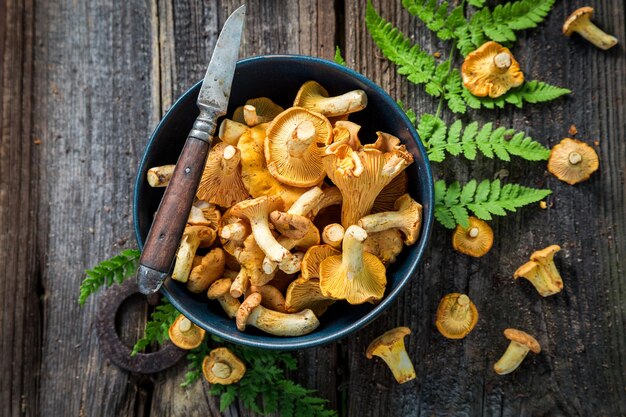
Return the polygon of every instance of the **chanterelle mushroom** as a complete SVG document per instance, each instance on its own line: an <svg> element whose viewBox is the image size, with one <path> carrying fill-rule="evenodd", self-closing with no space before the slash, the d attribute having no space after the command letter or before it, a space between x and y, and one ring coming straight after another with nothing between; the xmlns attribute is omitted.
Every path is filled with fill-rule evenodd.
<svg viewBox="0 0 626 417"><path fill-rule="evenodd" d="M244 106L238 107L233 114L233 120L242 123L252 127L264 123L271 122L277 115L283 111L282 107L274 103L271 99L264 97L248 99Z"/></svg>
<svg viewBox="0 0 626 417"><path fill-rule="evenodd" d="M494 369L497 374L502 375L508 374L517 369L530 350L531 351L536 354L540 353L541 347L537 340L530 335L520 330L509 328L504 331L505 337L510 340L510 344L505 352L498 362L494 365Z"/></svg>
<svg viewBox="0 0 626 417"><path fill-rule="evenodd" d="M463 85L468 89L471 94L480 97L488 96L492 98L496 98L501 96L506 93L509 89L520 86L524 80L524 75L509 49L493 41L489 41L480 46L478 49L468 54L462 66L462 73Z"/></svg>
<svg viewBox="0 0 626 417"><path fill-rule="evenodd" d="M411 245L415 243L418 237L421 226L421 222L422 206L411 198L407 193L396 200L394 207L396 211L390 211L373 214L363 217L358 221L358 225L364 229L367 233L373 233L395 228L399 229L405 235L404 244Z"/></svg>
<svg viewBox="0 0 626 417"><path fill-rule="evenodd" d="M305 254L301 264L301 272L302 278L306 280L314 278L319 278L319 267L322 261L328 257L341 255L341 252L328 245L315 245L308 249Z"/></svg>
<svg viewBox="0 0 626 417"><path fill-rule="evenodd" d="M168 335L173 344L183 349L189 350L197 348L203 342L206 331L193 323L183 315L181 313L169 328Z"/></svg>
<svg viewBox="0 0 626 417"><path fill-rule="evenodd" d="M406 327L398 327L386 332L372 341L368 347L366 353L366 357L370 360L373 356L377 356L384 360L392 372L397 382L401 384L408 382L416 377L415 371L412 363L406 351L404 340L405 336L411 333L410 329Z"/></svg>
<svg viewBox="0 0 626 417"><path fill-rule="evenodd" d="M336 301L334 299L324 296L321 292L319 285L319 279L315 278L311 279L307 279L300 277L291 283L287 290L285 300L285 305L288 312L295 313L307 309L311 309L316 316L319 317Z"/></svg>
<svg viewBox="0 0 626 417"><path fill-rule="evenodd" d="M572 185L586 180L598 169L599 165L597 154L593 148L585 143L571 138L565 138L558 144L553 147L548 162L548 171L554 175L560 180Z"/></svg>
<svg viewBox="0 0 626 417"><path fill-rule="evenodd" d="M214 146L210 151L198 189L196 194L199 199L227 208L245 199L249 196L241 177L240 166L240 151L236 148L223 142Z"/></svg>
<svg viewBox="0 0 626 417"><path fill-rule="evenodd" d="M339 96L330 97L327 91L318 83L314 81L308 81L301 86L295 99L293 105L311 110L322 114L328 117L339 116L359 111L365 108L367 104L367 94L362 90L354 90Z"/></svg>
<svg viewBox="0 0 626 417"><path fill-rule="evenodd" d="M172 279L182 282L187 282L192 267L192 263L197 249L201 246L210 246L214 241L216 237L216 233L211 228L204 226L187 226L184 231L176 256L175 264L172 274Z"/></svg>
<svg viewBox="0 0 626 417"><path fill-rule="evenodd" d="M335 153L328 155L323 158L325 170L329 177L341 192L343 200L342 211L342 225L346 228L357 223L359 219L369 213L379 192L407 167L413 160L412 156L403 145L399 149L384 153L375 149L364 149L355 151L345 144L336 149Z"/></svg>
<svg viewBox="0 0 626 417"><path fill-rule="evenodd" d="M230 318L235 318L236 313L240 306L240 301L230 295L230 289L233 281L228 278L223 278L214 282L209 288L207 292L207 297L211 300L217 300Z"/></svg>
<svg viewBox="0 0 626 417"><path fill-rule="evenodd" d="M278 336L298 336L307 334L313 331L319 326L320 322L311 310L307 309L297 313L289 314L272 311L260 305L262 297L260 293L252 293L244 300L239 309L236 316L236 323L237 327L240 331L244 331L247 325L253 326L270 334Z"/></svg>
<svg viewBox="0 0 626 417"><path fill-rule="evenodd" d="M575 32L579 34L600 49L606 50L612 47L618 43L618 39L604 32L591 22L594 10L593 8L587 6L575 10L566 20L563 26L563 35L570 36Z"/></svg>
<svg viewBox="0 0 626 417"><path fill-rule="evenodd" d="M563 288L563 281L559 272L554 262L554 254L560 250L559 245L551 245L541 250L533 252L530 258L531 260L518 268L513 275L515 279L521 277L525 278L531 282L541 296L545 297L559 293Z"/></svg>
<svg viewBox="0 0 626 417"><path fill-rule="evenodd" d="M452 293L443 297L437 310L436 327L444 337L451 339L461 339L468 335L474 328L478 320L478 313L476 308L467 295L458 293Z"/></svg>
<svg viewBox="0 0 626 417"><path fill-rule="evenodd" d="M218 138L224 142L228 144L233 146L237 146L240 138L244 133L248 132L249 128L247 125L234 121L230 119L224 119L221 123L218 132Z"/></svg>
<svg viewBox="0 0 626 417"><path fill-rule="evenodd" d="M154 167L150 168L147 173L147 178L148 182L151 187L166 187L169 183L173 174L176 165L170 164L172 165L166 165Z"/></svg>
<svg viewBox="0 0 626 417"><path fill-rule="evenodd" d="M266 195L275 196L279 196L285 201L285 206L289 207L308 189L289 186L280 182L269 173L264 154L264 149L265 133L267 124L262 124L250 129L241 136L236 147L241 151L241 168L242 180L249 194L254 198Z"/></svg>
<svg viewBox="0 0 626 417"><path fill-rule="evenodd" d="M206 255L202 259L201 263L192 269L187 283L187 287L191 292L198 293L206 291L212 283L221 277L224 271L226 258L224 250L221 248L214 248Z"/></svg>
<svg viewBox="0 0 626 417"><path fill-rule="evenodd" d="M364 242L364 250L374 255L383 262L384 265L388 265L395 262L396 258L401 252L404 246L401 232L397 229L389 229L381 232L368 234L368 238Z"/></svg>
<svg viewBox="0 0 626 417"><path fill-rule="evenodd" d="M292 107L279 114L267 128L264 151L268 169L272 176L285 184L297 187L308 187L320 184L325 175L322 160L323 150L330 142L332 138L332 127L327 118L320 114L298 107Z"/></svg>
<svg viewBox="0 0 626 417"><path fill-rule="evenodd" d="M216 384L227 385L239 382L245 374L246 370L245 364L238 358L227 348L221 347L212 350L205 358L202 365L203 374L207 381L212 384Z"/></svg>
<svg viewBox="0 0 626 417"><path fill-rule="evenodd" d="M360 304L366 302L377 302L383 297L387 281L385 267L377 257L364 251L363 243L367 237L367 232L361 228L353 225L346 230L342 244L343 254L336 256L329 256L320 263L320 288L325 296L337 299L345 299L351 304Z"/></svg>
<svg viewBox="0 0 626 417"><path fill-rule="evenodd" d="M465 228L460 225L458 225L454 233L452 243L453 248L459 252L474 257L480 257L489 252L493 244L494 237L492 229L486 222L472 216L470 215L468 228Z"/></svg>

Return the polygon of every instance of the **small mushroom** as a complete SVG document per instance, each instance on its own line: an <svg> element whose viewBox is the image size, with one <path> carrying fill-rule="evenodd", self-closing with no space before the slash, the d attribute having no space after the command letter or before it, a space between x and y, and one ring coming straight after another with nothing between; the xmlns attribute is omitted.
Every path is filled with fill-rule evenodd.
<svg viewBox="0 0 626 417"><path fill-rule="evenodd" d="M236 322L237 328L241 331L245 331L247 325L255 327L267 333L278 336L299 336L307 334L313 331L319 326L320 322L310 309L306 309L298 313L288 314L270 310L260 305L262 297L260 293L253 293L244 300L236 314Z"/></svg>
<svg viewBox="0 0 626 417"><path fill-rule="evenodd" d="M480 46L479 48L467 55L462 66L462 74L463 84L470 93L478 97L483 97L488 96L492 98L496 98L501 96L506 93L509 89L520 86L524 80L524 75L509 49L493 41L489 41Z"/></svg>
<svg viewBox="0 0 626 417"><path fill-rule="evenodd" d="M551 245L541 250L533 252L530 258L531 260L518 268L513 275L515 279L522 277L530 281L542 297L545 297L556 294L562 291L563 287L563 281L559 272L554 262L554 254L560 250L560 246L556 245Z"/></svg>
<svg viewBox="0 0 626 417"><path fill-rule="evenodd" d="M531 351L536 354L540 353L541 347L537 340L530 335L520 330L509 328L504 330L505 337L511 342L503 355L494 365L495 372L500 375L505 375L510 373L517 369L530 350Z"/></svg>
<svg viewBox="0 0 626 417"><path fill-rule="evenodd" d="M389 229L380 232L368 234L368 238L364 242L364 250L374 255L383 262L385 266L395 262L397 256L401 253L404 246L401 232L397 229Z"/></svg>
<svg viewBox="0 0 626 417"><path fill-rule="evenodd" d="M336 223L332 223L324 227L322 234L322 241L336 249L341 247L345 231L344 227L340 224Z"/></svg>
<svg viewBox="0 0 626 417"><path fill-rule="evenodd" d="M353 225L348 228L345 233L342 246L343 251L341 255L327 257L321 263L319 268L320 280L320 288L325 296L336 299L345 299L351 304L361 304L365 302L370 302L374 303L382 299L387 282L385 268L381 261L373 255L364 251L363 243L367 237L367 232L361 228Z"/></svg>
<svg viewBox="0 0 626 417"><path fill-rule="evenodd" d="M244 377L246 370L245 364L231 352L228 348L221 347L212 350L204 359L202 365L203 374L206 380L211 384L230 385L238 382Z"/></svg>
<svg viewBox="0 0 626 417"><path fill-rule="evenodd" d="M201 345L204 339L206 333L205 330L199 327L193 323L183 315L181 314L176 319L169 328L168 335L171 342L180 348L188 350L194 349Z"/></svg>
<svg viewBox="0 0 626 417"><path fill-rule="evenodd" d="M316 245L310 247L306 252L303 258L301 266L301 274L303 279L306 280L314 278L319 278L319 267L322 261L328 257L341 255L341 252L328 245Z"/></svg>
<svg viewBox="0 0 626 417"><path fill-rule="evenodd" d="M169 183L173 174L175 167L174 163L170 165L166 165L154 167L150 168L147 173L147 178L148 184L152 187L166 187Z"/></svg>
<svg viewBox="0 0 626 417"><path fill-rule="evenodd" d="M238 143L241 136L249 130L249 128L247 125L234 121L230 119L224 119L221 123L218 132L218 138L223 141L223 142L236 147Z"/></svg>
<svg viewBox="0 0 626 417"><path fill-rule="evenodd" d="M373 214L363 217L358 221L358 225L364 229L367 233L374 233L394 228L399 230L405 235L404 244L409 245L414 244L418 238L421 226L422 210L422 206L414 200L406 193L396 200L394 207L396 211L390 211Z"/></svg>
<svg viewBox="0 0 626 417"><path fill-rule="evenodd" d="M201 264L192 268L187 284L187 288L192 292L199 293L206 291L213 282L222 277L225 267L225 253L222 248L214 248L202 258Z"/></svg>
<svg viewBox="0 0 626 417"><path fill-rule="evenodd" d="M484 221L470 215L468 229L458 225L453 235L452 245L455 250L461 253L474 257L481 257L488 253L493 244L494 237L492 228Z"/></svg>
<svg viewBox="0 0 626 417"><path fill-rule="evenodd" d="M413 162L413 158L403 145L400 150L384 153L375 149L353 151L348 145L342 145L335 153L325 156L323 160L326 172L331 180L341 191L343 202L341 223L346 228L357 223L361 218L370 212L379 192L387 185L409 165Z"/></svg>
<svg viewBox="0 0 626 417"><path fill-rule="evenodd" d="M252 285L246 293L246 297L252 293L260 293L262 297L261 302L262 306L274 311L286 313L287 312L285 298L281 292L275 287L274 286L267 284L260 286L256 286Z"/></svg>
<svg viewBox="0 0 626 417"><path fill-rule="evenodd" d="M250 222L244 217L238 216L233 206L225 212L220 221L219 226L218 233L220 237L220 241L224 250L231 255L234 255L238 249L242 248L245 238L251 234L251 229Z"/></svg>
<svg viewBox="0 0 626 417"><path fill-rule="evenodd" d="M223 309L230 318L235 318L236 313L240 306L240 302L236 298L231 296L230 291L232 280L228 278L222 278L214 282L209 288L207 292L207 297L211 300L216 300L219 302Z"/></svg>
<svg viewBox="0 0 626 417"><path fill-rule="evenodd" d="M304 216L287 213L279 211L273 211L270 215L270 221L276 230L282 235L292 239L300 239L305 236L309 228L314 226L311 220Z"/></svg>
<svg viewBox="0 0 626 417"><path fill-rule="evenodd" d="M332 138L332 127L327 118L320 114L298 107L292 107L279 114L267 128L264 149L268 172L281 183L297 187L311 187L321 183L325 175L322 162L323 148L329 144Z"/></svg>
<svg viewBox="0 0 626 417"><path fill-rule="evenodd" d="M311 309L316 316L320 317L336 300L327 297L322 294L319 285L319 279L315 278L311 279L307 279L300 277L292 282L288 287L285 298L285 306L288 313L296 313L306 309Z"/></svg>
<svg viewBox="0 0 626 417"><path fill-rule="evenodd" d="M232 297L236 299L240 298L248 289L250 285L250 274L246 268L241 268L238 273L234 280L232 281L229 292Z"/></svg>
<svg viewBox="0 0 626 417"><path fill-rule="evenodd" d="M174 268L172 274L172 279L182 282L187 282L192 267L193 259L199 246L208 247L213 243L216 237L216 233L211 228L204 226L187 226L184 231L176 256Z"/></svg>
<svg viewBox="0 0 626 417"><path fill-rule="evenodd" d="M572 185L585 181L598 169L599 163L597 154L593 148L585 143L572 138L565 138L558 144L553 147L548 162L548 171L554 175L560 180Z"/></svg>
<svg viewBox="0 0 626 417"><path fill-rule="evenodd" d="M254 198L266 195L275 196L280 196L284 201L286 207L290 207L308 189L304 188L292 187L282 183L272 176L268 170L264 154L264 149L265 135L267 124L262 124L250 129L240 137L237 147L241 152L241 170L242 180L249 194Z"/></svg>
<svg viewBox="0 0 626 417"><path fill-rule="evenodd" d="M249 195L242 180L239 166L240 164L240 151L236 148L223 142L214 146L210 152L196 194L198 198L218 205L227 208L249 197Z"/></svg>
<svg viewBox="0 0 626 417"><path fill-rule="evenodd" d="M327 91L318 83L314 81L308 81L301 86L294 101L293 105L311 110L322 114L328 117L339 116L359 111L363 109L367 106L367 94L362 90L354 90L338 96L330 97Z"/></svg>
<svg viewBox="0 0 626 417"><path fill-rule="evenodd" d="M244 106L238 107L233 114L233 119L238 122L243 123L251 127L264 123L270 122L279 114L283 111L282 107L274 103L271 99L265 97L261 97L247 100Z"/></svg>
<svg viewBox="0 0 626 417"><path fill-rule="evenodd" d="M478 312L474 304L467 295L458 293L451 293L443 297L439 305L436 318L436 327L443 336L449 339L461 339L467 336L474 328L478 320Z"/></svg>
<svg viewBox="0 0 626 417"><path fill-rule="evenodd" d="M221 220L221 214L219 210L216 205L202 200L198 200L193 203L192 207L192 211L199 209L201 211L204 218L207 223L206 225L212 229L216 231L219 229L219 225ZM190 223L189 219L187 223Z"/></svg>
<svg viewBox="0 0 626 417"><path fill-rule="evenodd" d="M243 248L238 251L236 257L241 266L241 269L245 270L252 285L259 286L264 285L273 279L274 275L273 271L266 273L263 270L263 262L266 256L253 235L250 235L245 239ZM287 259L292 259L296 262L300 263L296 256L289 254L290 255ZM244 291L248 287L243 287Z"/></svg>
<svg viewBox="0 0 626 417"><path fill-rule="evenodd" d="M575 32L579 34L600 49L606 50L612 47L618 43L618 39L604 32L591 22L594 10L593 8L587 6L575 10L566 20L563 26L563 35L570 36Z"/></svg>
<svg viewBox="0 0 626 417"><path fill-rule="evenodd" d="M406 351L404 340L405 336L410 334L411 330L406 327L397 327L386 332L372 341L369 345L366 352L366 357L371 360L373 356L377 356L384 360L392 372L396 380L400 385L416 378L416 374L412 363Z"/></svg>

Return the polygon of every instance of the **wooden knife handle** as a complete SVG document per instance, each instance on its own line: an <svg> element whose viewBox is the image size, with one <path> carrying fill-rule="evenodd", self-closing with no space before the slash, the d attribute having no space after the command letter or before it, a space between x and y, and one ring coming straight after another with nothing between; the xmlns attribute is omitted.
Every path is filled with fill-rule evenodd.
<svg viewBox="0 0 626 417"><path fill-rule="evenodd" d="M169 272L185 227L198 185L202 175L210 147L211 140L209 135L208 140L196 138L192 129L178 160L172 177L166 189L149 232L140 260L140 264L148 268L165 273Z"/></svg>

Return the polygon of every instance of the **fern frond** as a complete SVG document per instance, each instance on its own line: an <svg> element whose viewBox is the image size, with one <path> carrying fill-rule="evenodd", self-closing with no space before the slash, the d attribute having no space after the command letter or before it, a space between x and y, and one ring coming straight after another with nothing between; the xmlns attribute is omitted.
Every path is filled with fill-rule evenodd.
<svg viewBox="0 0 626 417"><path fill-rule="evenodd" d="M386 58L398 65L398 73L406 76L409 81L418 84L424 84L432 79L435 68L435 61L434 57L422 50L419 45L414 44L397 29L379 15L369 0L367 5L366 16L366 25L368 30L374 41Z"/></svg>
<svg viewBox="0 0 626 417"><path fill-rule="evenodd" d="M335 51L334 59L335 63L340 64L338 65L346 66L346 62L341 53L341 50L339 46L337 44Z"/></svg>
<svg viewBox="0 0 626 417"><path fill-rule="evenodd" d="M479 128L478 122L472 122L463 128L462 122L457 120L447 127L441 119L429 114L424 114L420 119L417 130L428 154L429 160L433 162L442 162L447 154L455 156L462 155L469 160L474 160L478 151L488 158L496 158L506 161L510 161L512 155L531 161L547 160L550 154L550 150L524 133L502 127L493 130L493 123L488 123Z"/></svg>
<svg viewBox="0 0 626 417"><path fill-rule="evenodd" d="M165 340L169 340L168 329L180 314L173 305L168 302L167 299L163 298L160 304L156 306L145 326L144 336L136 342L131 353L131 357L142 351L148 346L155 342L162 344Z"/></svg>
<svg viewBox="0 0 626 417"><path fill-rule="evenodd" d="M139 250L132 249L128 249L123 251L119 254L107 260L103 261L93 268L85 271L86 275L80 286L80 291L78 301L82 307L89 296L97 291L101 286L110 286L114 283L121 283L126 279L134 275L138 267L139 259L141 254Z"/></svg>
<svg viewBox="0 0 626 417"><path fill-rule="evenodd" d="M184 381L179 385L184 388L185 388L191 385L197 381L200 377L202 373L202 364L204 359L210 352L210 346L205 342L198 347L189 351L186 356L188 363L187 370Z"/></svg>
<svg viewBox="0 0 626 417"><path fill-rule="evenodd" d="M471 212L481 220L491 220L493 215L503 216L507 214L507 211L514 212L519 208L539 201L551 194L551 190L530 188L516 184L501 185L500 180L497 179L493 181L485 180L479 183L475 179L462 186L456 181L447 186L444 180L440 180L435 183L435 218L446 228L453 229L457 224L465 227L469 227L469 213Z"/></svg>
<svg viewBox="0 0 626 417"><path fill-rule="evenodd" d="M499 98L479 97L473 96L467 89L463 88L462 95L466 103L470 108L477 109L482 107L490 109L498 108L502 108L507 104L511 104L521 109L524 103L538 103L550 101L560 97L572 93L569 89L556 86L540 81L532 80L525 83L518 88L511 90Z"/></svg>

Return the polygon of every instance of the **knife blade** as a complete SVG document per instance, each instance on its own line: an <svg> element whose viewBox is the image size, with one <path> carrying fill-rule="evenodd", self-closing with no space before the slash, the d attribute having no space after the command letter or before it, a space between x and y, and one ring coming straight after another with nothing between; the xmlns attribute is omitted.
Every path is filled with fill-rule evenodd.
<svg viewBox="0 0 626 417"><path fill-rule="evenodd" d="M200 112L189 133L169 184L163 196L144 245L137 274L137 280L140 293L151 294L157 291L169 274L180 241L183 234L186 223L210 148L218 117L226 114L236 62L238 58L246 6L242 5L228 17L219 36L204 78L197 102Z"/></svg>

